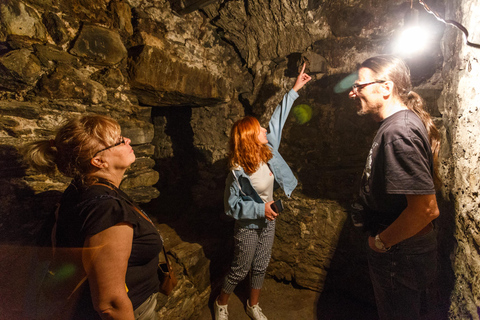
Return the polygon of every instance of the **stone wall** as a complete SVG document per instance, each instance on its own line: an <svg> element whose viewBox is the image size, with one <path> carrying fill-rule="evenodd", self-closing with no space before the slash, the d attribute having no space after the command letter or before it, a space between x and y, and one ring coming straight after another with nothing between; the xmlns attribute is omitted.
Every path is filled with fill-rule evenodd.
<svg viewBox="0 0 480 320"><path fill-rule="evenodd" d="M0 242L2 256L0 267L3 297L10 297L1 305L0 314L13 318L20 318L31 272L25 259L18 259L16 252L29 252L38 239L44 222L53 212L54 206L70 180L57 173L48 177L23 165L18 151L21 146L33 140L53 138L56 128L68 119L86 113L106 114L118 120L122 128L122 135L131 138L137 160L127 171L121 187L138 202L151 204L153 216L169 216L167 206L156 207L151 199L160 199L159 204L170 195L166 190L172 189L179 193L177 203L193 206L193 195L202 206L220 206L225 166L219 163L224 158L228 129L235 119L243 115L242 104L235 99L238 92L251 91L251 78L233 49L214 32L215 28L198 12L181 17L172 11L167 1L136 1L98 0L60 1L14 0L0 2L0 198L1 207ZM202 246L184 243L175 232L161 226L180 281L174 296L160 299L161 315L188 319L205 304L210 292L209 263ZM190 177L183 172L193 173Z"/></svg>
<svg viewBox="0 0 480 320"><path fill-rule="evenodd" d="M478 59L479 49L466 46L463 34L453 27L446 30L444 41L444 52L445 60L443 71L445 78L445 85L441 98L442 102L441 107L445 123L449 123L445 131L445 142L443 150L443 174L445 182L444 194L453 204L455 211L455 215L452 221L455 229L455 249L452 261L455 277L455 283L451 298L450 319L479 319L480 297L480 290L478 278L480 271L480 265L479 238L480 226L478 214L480 203L479 196L480 176L478 168L480 147L478 138L480 133L479 112L478 104L479 94L477 87L478 80L480 76L480 66ZM480 37L476 29L480 7L477 1L459 0L447 2L446 15L463 24L470 32L469 41L480 44Z"/></svg>
<svg viewBox="0 0 480 320"><path fill-rule="evenodd" d="M0 189L2 254L15 258L18 246L34 244L41 224L69 181L60 175L48 176L38 174L22 164L18 151L19 146L35 139L52 137L55 128L68 118L87 112L107 114L121 122L123 135L132 139L137 159L120 186L141 203L158 223L179 279L179 284L172 296L159 298L160 314L166 318L192 319L217 290L231 256L233 222L223 216L223 195L228 135L233 122L246 114L256 115L265 126L275 106L293 85L302 60L308 61L307 71L314 79L302 90L284 130L281 151L298 178L299 185L290 200L278 192L275 197L283 198L286 209L279 218L269 275L320 292L328 278L339 288L365 300L372 301L363 249L364 236L354 230L347 213L348 203L357 191L358 183L376 127L372 119L358 117L346 92L335 94L334 87L369 56L390 52L392 36L397 33L411 4L401 0L307 1L256 0L204 1L201 10L175 10L175 0L14 0L0 2ZM442 120L457 121L457 109L438 109L437 100L444 85L443 78L449 79L442 106L459 105L447 103L457 95L456 78L451 72L462 61L449 48L460 45L458 40L445 46L445 72L441 73L443 58L439 43L419 59L409 59L416 91L426 98L430 111L450 142L456 140L455 127L443 126ZM455 149L444 147L442 155L445 175L445 190L456 190L456 166L452 160ZM20 263L11 263L12 259L1 259L0 274L10 274ZM19 295L13 295L5 306L19 313ZM456 193L446 191L445 212L450 212L448 197ZM442 7L443 1L437 0L430 4ZM444 233L451 232L446 219ZM447 245L444 251L447 258L451 250ZM425 19L436 19L424 13Z"/></svg>

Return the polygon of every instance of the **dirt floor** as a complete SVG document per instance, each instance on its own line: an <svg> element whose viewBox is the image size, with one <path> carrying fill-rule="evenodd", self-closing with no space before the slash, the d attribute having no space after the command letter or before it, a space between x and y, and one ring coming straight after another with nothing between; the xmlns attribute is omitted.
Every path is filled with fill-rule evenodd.
<svg viewBox="0 0 480 320"><path fill-rule="evenodd" d="M344 320L348 319L363 320L374 320L378 319L375 308L344 296L340 296L333 291L329 292L320 293L308 290L294 288L292 285L280 283L272 279L266 279L263 286L260 301L260 305L265 315L271 320L312 320L316 319L321 320ZM247 289L238 288L230 298L228 309L229 311L229 320L246 320L250 319L245 312L245 307L247 296ZM200 316L197 320L209 320L213 319L212 298L208 307L204 308Z"/></svg>

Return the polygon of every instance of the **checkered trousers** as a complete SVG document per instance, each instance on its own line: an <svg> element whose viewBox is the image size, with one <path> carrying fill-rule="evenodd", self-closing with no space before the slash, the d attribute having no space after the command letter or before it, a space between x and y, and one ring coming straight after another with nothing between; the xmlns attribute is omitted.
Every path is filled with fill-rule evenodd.
<svg viewBox="0 0 480 320"><path fill-rule="evenodd" d="M260 229L250 229L239 227L236 223L234 233L234 239L235 245L234 258L229 272L225 279L223 287L223 291L228 294L232 293L237 284L244 279L251 269L250 287L254 289L261 289L267 268L270 261L275 232L275 221L268 221L267 227Z"/></svg>

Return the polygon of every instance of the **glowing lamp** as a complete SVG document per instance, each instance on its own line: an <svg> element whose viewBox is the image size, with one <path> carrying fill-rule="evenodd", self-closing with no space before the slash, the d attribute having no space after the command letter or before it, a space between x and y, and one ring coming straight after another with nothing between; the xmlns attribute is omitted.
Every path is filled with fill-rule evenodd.
<svg viewBox="0 0 480 320"><path fill-rule="evenodd" d="M401 34L395 43L394 52L401 55L406 55L420 53L426 49L431 40L431 33L424 27L417 26L413 26L405 29Z"/></svg>

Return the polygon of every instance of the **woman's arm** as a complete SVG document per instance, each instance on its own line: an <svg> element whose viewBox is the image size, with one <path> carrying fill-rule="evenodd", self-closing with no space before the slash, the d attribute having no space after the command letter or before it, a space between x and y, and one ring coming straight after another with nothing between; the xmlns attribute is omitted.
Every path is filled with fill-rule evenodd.
<svg viewBox="0 0 480 320"><path fill-rule="evenodd" d="M295 84L293 88L294 91L298 92L305 84L311 80L311 78L308 74L304 73L306 65L306 63L304 63L302 69L300 73L297 77Z"/></svg>
<svg viewBox="0 0 480 320"><path fill-rule="evenodd" d="M133 320L134 316L132 303L127 294L125 280L126 272L131 250L133 238L133 229L131 225L127 223L120 223L85 239L82 257L83 264L88 276L93 305L100 315L102 319L118 319Z"/></svg>
<svg viewBox="0 0 480 320"><path fill-rule="evenodd" d="M276 108L273 113L269 123L269 128L267 136L270 145L275 149L279 148L281 138L282 130L290 111L294 101L299 97L297 91L301 89L311 78L309 75L304 73L305 67L305 63L302 69L296 80L294 87L286 94L284 96L281 103Z"/></svg>

